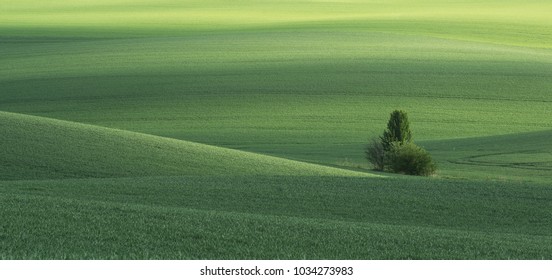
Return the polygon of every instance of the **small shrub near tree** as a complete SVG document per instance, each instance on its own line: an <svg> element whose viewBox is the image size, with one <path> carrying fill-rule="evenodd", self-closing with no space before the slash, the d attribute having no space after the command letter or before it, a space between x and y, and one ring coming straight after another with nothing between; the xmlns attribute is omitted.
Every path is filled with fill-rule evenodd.
<svg viewBox="0 0 552 280"><path fill-rule="evenodd" d="M436 166L432 159L431 155L426 150L411 142L402 144L398 142L393 142L391 145L391 150L387 153L386 162L388 165L390 171L403 174L410 175L430 176L436 172Z"/></svg>
<svg viewBox="0 0 552 280"><path fill-rule="evenodd" d="M396 110L391 113L387 128L379 139L372 139L367 146L365 151L367 160L373 165L375 170L381 171L386 170L397 173L412 175L429 176L435 173L436 166L430 154L424 149L412 143L412 134L408 117L406 112L400 110Z"/></svg>

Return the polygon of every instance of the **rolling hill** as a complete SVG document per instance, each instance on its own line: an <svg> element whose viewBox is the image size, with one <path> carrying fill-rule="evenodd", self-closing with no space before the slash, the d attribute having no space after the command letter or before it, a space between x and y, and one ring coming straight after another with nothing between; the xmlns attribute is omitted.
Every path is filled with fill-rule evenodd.
<svg viewBox="0 0 552 280"><path fill-rule="evenodd" d="M3 148L0 157L0 179L27 179L109 177L133 177L171 175L201 175L205 176L228 175L290 175L345 176L372 176L369 174L299 162L189 142L69 122L10 113L0 112L0 142Z"/></svg>
<svg viewBox="0 0 552 280"><path fill-rule="evenodd" d="M552 33L551 2L538 0L453 0L388 1L266 0L225 1L221 0L48 0L0 1L0 255L0 259L478 259L552 259L552 147L549 140L552 136ZM362 150L370 138L381 135L391 111L397 109L408 111L415 142L429 150L437 161L439 172L431 179L370 172Z"/></svg>

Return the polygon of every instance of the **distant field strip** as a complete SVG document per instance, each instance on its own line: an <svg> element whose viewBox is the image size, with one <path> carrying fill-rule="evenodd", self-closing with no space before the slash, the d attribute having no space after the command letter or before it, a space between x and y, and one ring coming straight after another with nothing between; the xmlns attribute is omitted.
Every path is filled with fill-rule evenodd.
<svg viewBox="0 0 552 280"><path fill-rule="evenodd" d="M454 163L461 163L485 166L497 166L519 168L525 169L552 170L552 154L549 153L545 154L531 150L518 153L509 153L487 154L479 155L466 158L460 160Z"/></svg>
<svg viewBox="0 0 552 280"><path fill-rule="evenodd" d="M439 162L442 170L441 175L446 177L451 176L472 179L494 178L504 180L529 181L551 182L552 178L550 173L552 165L552 147L550 140L552 136L552 130L545 131L473 138L423 142L423 145L429 149Z"/></svg>
<svg viewBox="0 0 552 280"><path fill-rule="evenodd" d="M493 0L481 1L466 0L462 1L423 0L414 2L403 0L379 1L259 1L251 0L232 2L217 0L206 0L120 1L58 1L19 0L3 6L3 12L0 16L0 26L2 33L14 35L43 35L54 32L57 36L137 36L164 36L172 34L186 34L192 32L202 32L242 30L293 29L306 26L310 28L385 31L405 34L429 34L433 36L526 46L550 48L552 40L549 29L552 25L548 11L552 10L552 3L543 0L523 1L516 0L500 1Z"/></svg>

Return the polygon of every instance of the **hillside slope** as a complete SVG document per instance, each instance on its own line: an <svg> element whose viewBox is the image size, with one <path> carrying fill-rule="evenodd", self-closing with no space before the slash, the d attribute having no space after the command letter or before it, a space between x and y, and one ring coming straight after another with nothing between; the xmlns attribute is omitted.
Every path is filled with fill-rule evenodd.
<svg viewBox="0 0 552 280"><path fill-rule="evenodd" d="M0 152L0 179L6 180L21 179L70 178L97 177L153 176L168 175L237 175L241 174L254 175L326 175L349 176L371 176L368 174L344 170L217 147L137 133L32 116L4 112L0 112L0 144L2 148Z"/></svg>

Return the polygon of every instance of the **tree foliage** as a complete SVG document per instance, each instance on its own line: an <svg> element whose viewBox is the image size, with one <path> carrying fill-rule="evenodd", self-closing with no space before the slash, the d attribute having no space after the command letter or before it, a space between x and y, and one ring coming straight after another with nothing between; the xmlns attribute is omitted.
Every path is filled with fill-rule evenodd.
<svg viewBox="0 0 552 280"><path fill-rule="evenodd" d="M410 129L410 124L408 118L407 113L401 110L396 110L391 113L390 118L387 125L387 129L384 131L383 136L380 137L383 147L385 151L390 151L392 143L397 142L401 144L408 143L412 141L412 133Z"/></svg>

